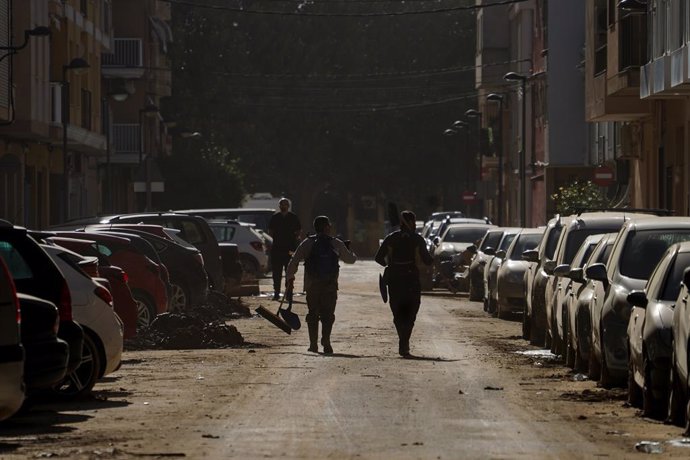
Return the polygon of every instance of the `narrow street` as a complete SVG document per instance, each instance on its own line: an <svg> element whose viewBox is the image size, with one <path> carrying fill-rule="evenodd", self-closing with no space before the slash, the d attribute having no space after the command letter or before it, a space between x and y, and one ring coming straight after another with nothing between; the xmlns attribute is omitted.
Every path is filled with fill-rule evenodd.
<svg viewBox="0 0 690 460"><path fill-rule="evenodd" d="M624 390L604 391L588 381L578 381L570 371L544 357L514 353L530 349L519 337L520 324L491 318L483 312L480 304L442 290L424 297L411 345L416 359L404 360L397 355L397 340L389 311L378 296L376 282L378 267L369 260L341 268L341 288L333 337L334 356L307 353L306 327L288 336L258 317L233 322L250 345L240 349L126 352L121 370L96 386L93 399L77 403L37 405L0 426L0 458L170 458L440 458L619 458L639 456L634 445L642 440L665 441L682 438L681 429L643 419L625 404ZM689 450L664 443L665 456L687 457ZM277 310L277 303L264 298L245 299L254 308L260 304ZM304 322L304 297L296 297L295 309Z"/></svg>

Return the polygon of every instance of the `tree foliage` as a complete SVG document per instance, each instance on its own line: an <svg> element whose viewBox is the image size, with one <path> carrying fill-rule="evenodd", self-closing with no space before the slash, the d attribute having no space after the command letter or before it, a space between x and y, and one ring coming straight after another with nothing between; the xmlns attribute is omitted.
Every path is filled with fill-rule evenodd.
<svg viewBox="0 0 690 460"><path fill-rule="evenodd" d="M584 209L593 208L603 208L609 203L599 187L590 181L578 181L576 180L567 186L559 187L558 192L551 195L555 203L557 212L561 214L567 215L575 213Z"/></svg>

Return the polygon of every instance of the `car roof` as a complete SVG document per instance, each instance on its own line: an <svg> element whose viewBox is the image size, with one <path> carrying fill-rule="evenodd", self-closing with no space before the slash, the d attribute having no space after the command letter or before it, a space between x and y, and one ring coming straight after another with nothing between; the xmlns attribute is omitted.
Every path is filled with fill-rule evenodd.
<svg viewBox="0 0 690 460"><path fill-rule="evenodd" d="M494 225L475 222L471 222L473 223L453 223L449 224L446 228L446 232L448 229L455 228L486 228L486 229L495 227Z"/></svg>
<svg viewBox="0 0 690 460"><path fill-rule="evenodd" d="M590 212L588 213L584 213L577 215L570 216L572 220L566 225L571 226L576 226L583 223L588 224L603 224L620 222L635 218L636 219L648 219L658 217L650 214L627 212Z"/></svg>
<svg viewBox="0 0 690 460"><path fill-rule="evenodd" d="M546 228L542 227L538 227L540 228L523 228L520 230L520 234L537 234L539 235L544 233Z"/></svg>
<svg viewBox="0 0 690 460"><path fill-rule="evenodd" d="M662 217L652 216L655 218L647 219L632 219L626 223L627 227L637 230L672 229L677 228L690 228L690 217Z"/></svg>
<svg viewBox="0 0 690 460"><path fill-rule="evenodd" d="M269 208L199 208L197 209L189 209L170 211L176 213L183 213L188 214L210 212L268 212L275 213L277 209Z"/></svg>

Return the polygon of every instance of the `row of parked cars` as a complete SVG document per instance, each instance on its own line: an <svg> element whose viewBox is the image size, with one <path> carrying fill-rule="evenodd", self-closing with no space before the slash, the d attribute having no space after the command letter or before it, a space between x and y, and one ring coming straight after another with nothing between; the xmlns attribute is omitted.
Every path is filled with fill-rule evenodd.
<svg viewBox="0 0 690 460"><path fill-rule="evenodd" d="M74 398L90 392L97 380L119 369L124 340L135 337L159 314L186 310L205 303L209 296L222 297L226 288L240 283L244 273L243 266L261 272L267 269L267 247L271 240L250 222L241 222L222 216L218 219L206 219L190 209L190 213L174 212L119 215L80 220L43 231L28 230L0 220L0 420L8 417L20 407L26 396L39 392L66 398ZM274 211L261 209L262 215Z"/></svg>
<svg viewBox="0 0 690 460"><path fill-rule="evenodd" d="M629 403L642 408L646 416L668 420L679 425L686 425L690 414L689 394L690 338L690 218L660 216L644 210L616 210L604 212L586 212L569 216L556 216L544 227L536 229L495 227L488 230L479 243L468 250L475 253L468 271L470 300L483 301L485 310L500 317L507 317L515 313L522 314L522 333L524 338L561 356L567 366L608 388L619 386L628 388Z"/></svg>

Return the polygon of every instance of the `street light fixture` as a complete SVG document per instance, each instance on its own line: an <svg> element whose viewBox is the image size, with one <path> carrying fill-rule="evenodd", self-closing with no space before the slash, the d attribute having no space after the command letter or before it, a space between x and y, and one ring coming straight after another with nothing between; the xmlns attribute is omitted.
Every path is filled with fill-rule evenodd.
<svg viewBox="0 0 690 460"><path fill-rule="evenodd" d="M45 37L51 35L51 31L49 27L43 26L39 26L32 29L24 31L24 40L22 44L18 46L14 46L0 47L0 50L4 50L11 51L15 52L23 49L27 46L31 37Z"/></svg>
<svg viewBox="0 0 690 460"><path fill-rule="evenodd" d="M520 223L522 227L526 227L526 175L525 166L526 144L526 83L529 77L514 72L510 72L504 75L504 80L509 81L516 81L521 83L522 102L521 119L522 119L521 134L521 146L519 154L519 163L520 191L519 195L520 203Z"/></svg>
<svg viewBox="0 0 690 460"><path fill-rule="evenodd" d="M497 144L498 144L497 150L498 156L498 193L497 204L498 226L502 225L503 221L503 191L504 187L503 182L503 102L504 98L503 95L495 93L491 93L486 96L487 101L499 102L499 113L498 117L499 127L499 133L496 137L498 140Z"/></svg>
<svg viewBox="0 0 690 460"><path fill-rule="evenodd" d="M81 73L89 69L89 64L82 58L74 58L67 64L63 65L62 70L62 79L61 83L62 91L62 139L63 161L63 204L62 213L63 221L69 220L69 164L68 141L67 137L70 113L70 86L67 77L68 72Z"/></svg>

